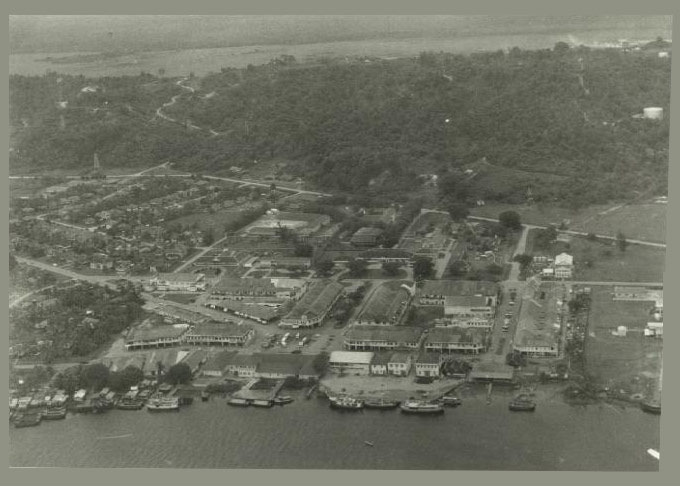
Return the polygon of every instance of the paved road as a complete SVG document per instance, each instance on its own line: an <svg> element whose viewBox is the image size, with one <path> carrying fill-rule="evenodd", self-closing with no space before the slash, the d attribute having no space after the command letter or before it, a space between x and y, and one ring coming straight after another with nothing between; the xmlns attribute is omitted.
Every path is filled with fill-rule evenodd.
<svg viewBox="0 0 680 486"><path fill-rule="evenodd" d="M212 249L227 239L231 235L227 235L222 238L216 241L212 245L203 248L200 252L176 268L173 273L179 273L200 258L206 254Z"/></svg>
<svg viewBox="0 0 680 486"><path fill-rule="evenodd" d="M649 246L659 248L667 248L665 243L652 242L646 240L628 239L626 241L631 244L635 244ZM577 236L588 236L590 233L568 230L558 230L561 233ZM474 216L469 216L468 219L480 220L483 221L498 222L498 219ZM527 224L523 224L523 226L529 229L544 229L548 226L542 226ZM615 241L616 237L606 235L596 234L595 236L599 239L605 239Z"/></svg>

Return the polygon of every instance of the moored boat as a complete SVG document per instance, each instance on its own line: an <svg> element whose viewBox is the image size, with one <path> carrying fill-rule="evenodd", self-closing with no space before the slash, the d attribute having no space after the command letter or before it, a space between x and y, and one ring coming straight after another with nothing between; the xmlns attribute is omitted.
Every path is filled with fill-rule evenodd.
<svg viewBox="0 0 680 486"><path fill-rule="evenodd" d="M51 407L42 412L42 420L58 420L66 418L67 411L66 407Z"/></svg>
<svg viewBox="0 0 680 486"><path fill-rule="evenodd" d="M440 399L440 403L444 404L443 405L455 407L461 405L462 401L458 397L443 395Z"/></svg>
<svg viewBox="0 0 680 486"><path fill-rule="evenodd" d="M364 405L364 401L350 397L336 397L330 398L329 396L330 403L330 407L335 409L352 410L358 410L363 409Z"/></svg>
<svg viewBox="0 0 680 486"><path fill-rule="evenodd" d="M292 397L288 396L280 396L274 398L273 401L274 404L281 405L287 404L293 402L294 400Z"/></svg>
<svg viewBox="0 0 680 486"><path fill-rule="evenodd" d="M642 410L648 413L655 414L661 414L661 404L660 400L644 400L640 405Z"/></svg>
<svg viewBox="0 0 680 486"><path fill-rule="evenodd" d="M379 398L377 399L365 399L364 404L365 408L374 409L393 409L399 406L401 402L394 400L387 400L383 398Z"/></svg>
<svg viewBox="0 0 680 486"><path fill-rule="evenodd" d="M41 416L40 412L25 412L16 415L14 419L14 424L16 428L28 427L35 426L39 425L41 421Z"/></svg>
<svg viewBox="0 0 680 486"><path fill-rule="evenodd" d="M116 409L127 410L140 410L144 405L144 401L142 400L130 398L122 398L116 405Z"/></svg>
<svg viewBox="0 0 680 486"><path fill-rule="evenodd" d="M177 397L159 397L150 399L146 405L148 412L167 411L178 411L180 407L179 400Z"/></svg>
<svg viewBox="0 0 680 486"><path fill-rule="evenodd" d="M251 404L254 406L258 407L269 408L273 406L273 400L263 399L254 399Z"/></svg>
<svg viewBox="0 0 680 486"><path fill-rule="evenodd" d="M529 398L525 396L518 396L513 399L509 404L509 410L514 411L534 411L536 407L535 402Z"/></svg>
<svg viewBox="0 0 680 486"><path fill-rule="evenodd" d="M246 407L250 405L251 403L250 401L242 398L231 398L228 402L229 405L236 406Z"/></svg>
<svg viewBox="0 0 680 486"><path fill-rule="evenodd" d="M439 414L444 413L444 409L442 404L423 401L415 400L408 400L400 405L401 410L403 413L416 414Z"/></svg>

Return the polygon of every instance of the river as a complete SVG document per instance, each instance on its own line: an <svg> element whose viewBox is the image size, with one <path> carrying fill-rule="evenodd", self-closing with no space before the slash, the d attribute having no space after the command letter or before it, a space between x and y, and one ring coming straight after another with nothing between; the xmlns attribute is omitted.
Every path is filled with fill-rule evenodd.
<svg viewBox="0 0 680 486"><path fill-rule="evenodd" d="M646 414L634 407L621 408L606 404L583 406L566 405L558 395L542 400L534 413L511 412L506 408L511 391L495 390L489 405L482 390L463 396L463 406L447 409L443 416L405 416L397 410L347 412L331 410L324 399L305 400L301 394L291 405L269 409L229 407L224 398L214 397L208 402L197 401L178 412L152 414L145 411L111 411L104 415L69 415L66 420L43 423L35 428L10 429L10 466L106 467L358 469L489 470L548 470L657 471L660 463L646 453L648 448L659 450L659 417ZM363 441L371 441L375 446L368 447Z"/></svg>

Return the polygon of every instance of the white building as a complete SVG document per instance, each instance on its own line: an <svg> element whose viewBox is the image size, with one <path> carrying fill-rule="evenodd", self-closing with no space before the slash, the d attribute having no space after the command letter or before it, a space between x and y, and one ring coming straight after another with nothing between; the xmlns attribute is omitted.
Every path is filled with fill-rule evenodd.
<svg viewBox="0 0 680 486"><path fill-rule="evenodd" d="M337 372L343 372L366 375L370 374L370 368L374 353L372 352L357 352L335 351L330 354L329 365L330 369Z"/></svg>
<svg viewBox="0 0 680 486"><path fill-rule="evenodd" d="M573 257L566 253L561 253L555 257L554 270L555 278L562 279L568 279L572 278L573 272Z"/></svg>

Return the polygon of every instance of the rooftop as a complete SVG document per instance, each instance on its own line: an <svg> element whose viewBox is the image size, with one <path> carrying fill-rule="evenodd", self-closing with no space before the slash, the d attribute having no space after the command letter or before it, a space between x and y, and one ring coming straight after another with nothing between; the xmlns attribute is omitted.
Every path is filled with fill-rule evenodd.
<svg viewBox="0 0 680 486"><path fill-rule="evenodd" d="M425 364L440 364L442 358L441 354L435 353L430 353L424 352L426 353L421 353L419 357L417 358L416 363Z"/></svg>
<svg viewBox="0 0 680 486"><path fill-rule="evenodd" d="M201 370L206 371L217 371L222 372L233 360L237 355L235 351L222 351L209 358Z"/></svg>
<svg viewBox="0 0 680 486"><path fill-rule="evenodd" d="M292 311L285 317L289 319L297 319L305 315L309 318L315 318L323 314L337 297L343 292L344 288L341 284L328 280L317 280L312 283L306 293L296 304Z"/></svg>
<svg viewBox="0 0 680 486"><path fill-rule="evenodd" d="M468 296L472 295L495 296L498 292L498 286L495 282L481 281L472 281L430 280L424 281L419 293L421 296L430 295L455 296Z"/></svg>
<svg viewBox="0 0 680 486"><path fill-rule="evenodd" d="M338 351L333 351L330 355L330 362L350 363L355 364L376 364L375 360L379 358L384 360L385 365L389 359L389 355L378 355L371 352L360 352Z"/></svg>
<svg viewBox="0 0 680 486"><path fill-rule="evenodd" d="M481 332L476 329L450 328L431 328L426 338L426 343L441 343L454 344L459 343L478 344L482 344L483 340Z"/></svg>
<svg viewBox="0 0 680 486"><path fill-rule="evenodd" d="M558 341L556 333L559 329L559 315L557 307L557 297L554 293L550 291L550 287L542 285L535 291L533 297L523 299L518 322L518 328L515 339L515 343L525 346L556 346ZM545 292L544 299L539 297Z"/></svg>
<svg viewBox="0 0 680 486"><path fill-rule="evenodd" d="M155 278L160 280L164 280L174 282L181 282L192 283L201 280L204 276L203 274L185 273L159 273Z"/></svg>
<svg viewBox="0 0 680 486"><path fill-rule="evenodd" d="M184 334L187 330L187 326L180 326L164 325L162 326L140 328L135 328L126 336L125 340L126 342L147 341L151 341L164 338L178 338Z"/></svg>
<svg viewBox="0 0 680 486"><path fill-rule="evenodd" d="M224 277L213 287L213 291L235 293L243 292L266 291L275 292L275 287L271 280L263 278L240 278Z"/></svg>
<svg viewBox="0 0 680 486"><path fill-rule="evenodd" d="M393 353L389 360L390 363L405 363L409 362L411 356L407 353L402 353L396 352L398 353Z"/></svg>
<svg viewBox="0 0 680 486"><path fill-rule="evenodd" d="M445 305L448 306L476 307L486 307L487 305L486 297L482 296L474 295L459 295L455 296L445 296Z"/></svg>
<svg viewBox="0 0 680 486"><path fill-rule="evenodd" d="M243 336L252 329L250 326L231 323L209 322L196 324L189 332L189 335L210 336L218 336L229 337L236 336L240 337Z"/></svg>
<svg viewBox="0 0 680 486"><path fill-rule="evenodd" d="M205 303L207 305L212 305L226 309L232 312L246 315L266 320L272 319L279 315L277 308L269 306L252 303L245 303L241 301L233 300L210 300Z"/></svg>
<svg viewBox="0 0 680 486"><path fill-rule="evenodd" d="M381 341L401 343L410 343L417 342L423 334L423 329L417 327L399 326L352 326L346 334L346 340L367 341Z"/></svg>
<svg viewBox="0 0 680 486"><path fill-rule="evenodd" d="M373 321L377 322L388 321L392 318L397 315L402 303L407 302L410 296L409 292L403 288L387 284L383 284L371 295L369 300L358 317L358 320L365 321Z"/></svg>

